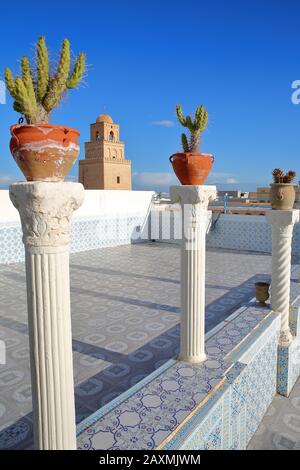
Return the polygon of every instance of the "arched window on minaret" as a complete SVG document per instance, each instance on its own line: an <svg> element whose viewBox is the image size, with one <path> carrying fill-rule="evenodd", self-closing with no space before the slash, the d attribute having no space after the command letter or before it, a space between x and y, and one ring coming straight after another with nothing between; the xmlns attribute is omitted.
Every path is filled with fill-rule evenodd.
<svg viewBox="0 0 300 470"><path fill-rule="evenodd" d="M110 131L109 136L109 141L113 141L114 139L114 135L113 131Z"/></svg>
<svg viewBox="0 0 300 470"><path fill-rule="evenodd" d="M100 134L98 130L96 133L96 141L99 141L100 139Z"/></svg>

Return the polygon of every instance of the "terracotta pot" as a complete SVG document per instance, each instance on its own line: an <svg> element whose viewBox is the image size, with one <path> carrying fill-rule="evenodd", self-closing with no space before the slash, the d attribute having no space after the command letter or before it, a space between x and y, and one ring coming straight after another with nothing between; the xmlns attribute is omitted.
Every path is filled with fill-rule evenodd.
<svg viewBox="0 0 300 470"><path fill-rule="evenodd" d="M266 306L266 301L268 300L269 296L269 290L270 284L265 282L257 282L255 283L256 293L256 298L259 304L259 306L264 307Z"/></svg>
<svg viewBox="0 0 300 470"><path fill-rule="evenodd" d="M295 190L295 185L288 183L271 183L270 197L271 201L271 206L273 210L289 210L293 209L294 204L296 195Z"/></svg>
<svg viewBox="0 0 300 470"><path fill-rule="evenodd" d="M80 135L79 131L68 127L47 124L35 125L25 125L21 124L12 126L10 130L12 137L10 143L10 149L14 159L28 181L62 181L73 166L79 154L78 136Z"/></svg>
<svg viewBox="0 0 300 470"><path fill-rule="evenodd" d="M210 154L192 153L177 153L172 155L169 159L173 167L175 173L182 185L202 185L210 172L212 165L214 161L214 157Z"/></svg>

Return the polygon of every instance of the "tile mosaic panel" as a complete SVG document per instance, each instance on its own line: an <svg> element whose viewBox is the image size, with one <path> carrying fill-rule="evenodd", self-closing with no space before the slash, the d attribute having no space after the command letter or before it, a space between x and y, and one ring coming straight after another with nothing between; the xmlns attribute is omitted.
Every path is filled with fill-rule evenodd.
<svg viewBox="0 0 300 470"><path fill-rule="evenodd" d="M279 335L279 322L275 330L270 336L271 331L270 327L266 330L268 333L260 350L255 354L232 386L231 413L232 419L238 422L236 426L232 426L232 449L245 449L255 431L268 408L276 392L276 374L277 352L277 343ZM233 433L236 428L237 433Z"/></svg>
<svg viewBox="0 0 300 470"><path fill-rule="evenodd" d="M222 215L217 222L213 229L209 233L207 240L208 246L218 248L236 249L271 253L271 228L263 216ZM300 224L296 224L294 228L292 247L293 254L298 255L300 243Z"/></svg>
<svg viewBox="0 0 300 470"><path fill-rule="evenodd" d="M96 218L74 218L71 224L71 253L80 252L105 247L110 247L122 245L148 238L148 229L145 218L145 214L133 214L127 217L112 217L104 216ZM20 262L24 261L24 247L22 241L22 233L20 223L2 223L0 226L0 264L7 264Z"/></svg>
<svg viewBox="0 0 300 470"><path fill-rule="evenodd" d="M292 303L290 310L289 321L291 332L294 338L291 344L287 346L278 345L277 385L277 392L281 395L288 397L300 375L300 303L299 288L298 275L299 269L292 269L291 296ZM296 273L297 277L293 278Z"/></svg>
<svg viewBox="0 0 300 470"><path fill-rule="evenodd" d="M24 260L24 247L22 241L22 234L21 225L18 223L0 223L0 264L7 264L22 261Z"/></svg>

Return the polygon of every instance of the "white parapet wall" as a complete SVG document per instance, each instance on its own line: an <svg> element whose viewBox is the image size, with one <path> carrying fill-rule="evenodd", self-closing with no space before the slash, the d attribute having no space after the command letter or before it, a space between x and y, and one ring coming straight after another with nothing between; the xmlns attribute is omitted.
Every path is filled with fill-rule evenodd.
<svg viewBox="0 0 300 470"><path fill-rule="evenodd" d="M211 248L216 248L267 253L271 253L272 248L271 229L264 216L246 215L213 214L208 210L207 229L207 246ZM168 208L164 210L160 207L154 207L151 213L151 231L148 237L159 242L174 243L179 243L181 238L181 219L180 208L173 204L173 209ZM296 223L294 227L292 245L292 254L299 257L300 253L300 223Z"/></svg>
<svg viewBox="0 0 300 470"><path fill-rule="evenodd" d="M181 238L181 215L179 205L170 207L152 204L153 191L132 191L86 190L84 203L74 216L72 224L71 253L104 247L128 244L134 241L142 241L153 240L170 243L179 243ZM207 247L271 253L271 229L264 216L246 215L213 214L208 210L207 231ZM21 239L21 227L18 213L9 199L8 191L0 190L0 263L10 263L22 261L24 257L24 251ZM300 223L294 226L292 249L293 255L300 256Z"/></svg>
<svg viewBox="0 0 300 470"><path fill-rule="evenodd" d="M84 203L74 216L72 221L71 244L71 252L76 252L131 243L140 238L142 233L144 238L148 239L148 231L147 224L154 191L138 191L86 190ZM13 206L9 198L8 190L0 190L0 263L11 263L24 261L24 248L22 242L22 234L19 215L17 211Z"/></svg>
<svg viewBox="0 0 300 470"><path fill-rule="evenodd" d="M74 214L74 218L89 217L103 215L118 215L141 214L145 214L148 212L154 192L150 191L102 190L85 190L85 199L81 208ZM9 198L9 194L8 190L0 190L0 223L7 222L19 222L19 216L18 212L12 204Z"/></svg>
<svg viewBox="0 0 300 470"><path fill-rule="evenodd" d="M116 215L122 216L136 214L147 214L149 210L154 192L152 191L138 191L116 190L85 190L85 200L81 208L76 212L76 217L81 217L105 215L111 216Z"/></svg>
<svg viewBox="0 0 300 470"><path fill-rule="evenodd" d="M218 248L253 251L271 253L272 249L272 245L271 228L264 216L244 215L235 215L223 214L217 219L218 215L214 214L211 229L208 238L207 243L209 247ZM294 225L292 248L293 255L299 255L300 241L300 223Z"/></svg>
<svg viewBox="0 0 300 470"><path fill-rule="evenodd" d="M19 214L16 208L15 208L10 200L9 195L9 191L7 190L0 190L0 223L2 224L6 222L19 222L20 220Z"/></svg>

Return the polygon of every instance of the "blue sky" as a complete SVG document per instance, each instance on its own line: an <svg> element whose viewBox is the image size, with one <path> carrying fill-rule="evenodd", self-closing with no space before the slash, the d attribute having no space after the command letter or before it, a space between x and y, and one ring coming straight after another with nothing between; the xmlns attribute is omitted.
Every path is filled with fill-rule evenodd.
<svg viewBox="0 0 300 470"><path fill-rule="evenodd" d="M205 104L209 112L209 126L203 135L202 150L215 156L213 172L207 183L216 183L221 187L233 186L248 190L269 182L271 170L278 166L295 169L300 174L300 106L291 103L291 83L300 77L300 3L296 1L268 0L234 1L118 0L52 1L48 3L30 0L22 1L1 3L0 54L1 77L5 66L18 70L18 61L23 54L33 55L34 45L39 35L44 34L54 59L64 36L70 39L74 53L85 51L88 57L89 70L83 87L70 93L52 116L52 123L74 126L80 130L82 148L89 135L89 125L104 111L121 125L121 138L126 142L126 158L131 159L135 188L163 189L176 182L167 157L180 149L180 127L175 118L175 104L182 103L185 112L192 113L197 104ZM5 105L0 105L0 184L22 178L8 150L9 126L17 121L18 116L12 109L10 96ZM77 164L72 173L77 177Z"/></svg>

